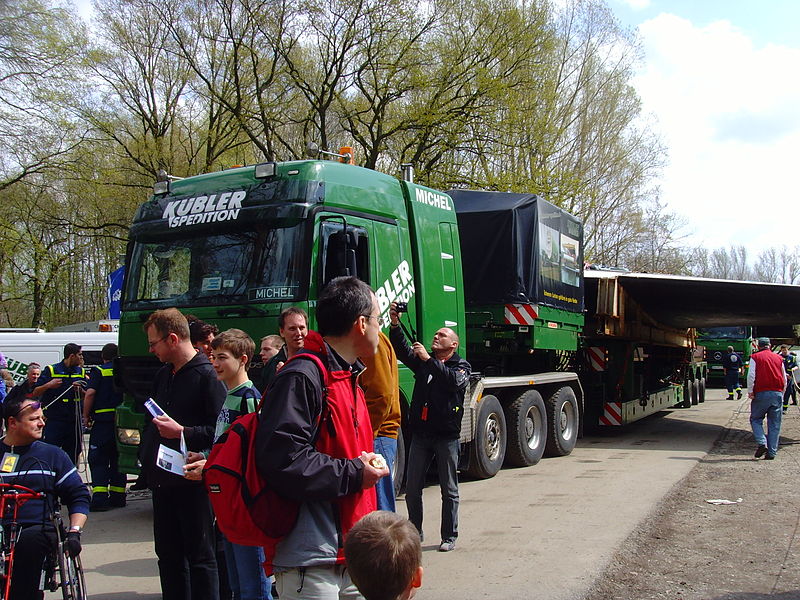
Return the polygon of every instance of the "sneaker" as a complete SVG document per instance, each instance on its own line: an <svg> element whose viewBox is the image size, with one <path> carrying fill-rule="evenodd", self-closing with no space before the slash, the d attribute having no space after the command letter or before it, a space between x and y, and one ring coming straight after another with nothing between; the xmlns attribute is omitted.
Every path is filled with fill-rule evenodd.
<svg viewBox="0 0 800 600"><path fill-rule="evenodd" d="M754 458L759 458L763 456L767 453L767 447L764 445L759 445L754 455L756 457Z"/></svg>
<svg viewBox="0 0 800 600"><path fill-rule="evenodd" d="M734 398L733 394L729 394L731 395L728 395L727 399L730 400L734 400Z"/></svg>
<svg viewBox="0 0 800 600"><path fill-rule="evenodd" d="M737 399L741 399L742 397L742 390L737 390Z"/></svg>
<svg viewBox="0 0 800 600"><path fill-rule="evenodd" d="M449 552L454 550L455 548L455 541L443 541L440 545L438 549L439 552Z"/></svg>
<svg viewBox="0 0 800 600"><path fill-rule="evenodd" d="M767 454L764 459L767 460L773 460L775 459L775 455Z"/></svg>

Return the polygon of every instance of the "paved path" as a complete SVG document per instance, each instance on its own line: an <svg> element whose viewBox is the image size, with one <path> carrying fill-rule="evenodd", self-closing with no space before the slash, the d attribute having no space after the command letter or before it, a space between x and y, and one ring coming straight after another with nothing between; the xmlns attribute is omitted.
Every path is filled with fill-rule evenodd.
<svg viewBox="0 0 800 600"><path fill-rule="evenodd" d="M460 538L455 553L437 553L440 506L438 485L429 486L424 492L427 540L424 544L425 579L417 598L470 600L474 598L580 600L629 533L707 453L740 404L723 400L721 390L709 390L707 403L692 408L666 411L622 429L584 438L569 457L543 459L536 467L503 470L491 480L461 482ZM153 550L149 499L133 499L127 508L92 515L84 537L87 584L91 597L113 600L155 599L160 597L156 564ZM405 506L401 500L398 510L405 515Z"/></svg>

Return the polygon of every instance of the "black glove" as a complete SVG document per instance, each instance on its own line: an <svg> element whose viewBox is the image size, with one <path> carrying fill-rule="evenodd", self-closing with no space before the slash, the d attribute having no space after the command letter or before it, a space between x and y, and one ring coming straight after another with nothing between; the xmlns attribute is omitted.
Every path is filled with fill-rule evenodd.
<svg viewBox="0 0 800 600"><path fill-rule="evenodd" d="M77 557L81 552L82 548L81 541L81 533L76 531L68 531L65 543L65 547L69 555L73 557Z"/></svg>

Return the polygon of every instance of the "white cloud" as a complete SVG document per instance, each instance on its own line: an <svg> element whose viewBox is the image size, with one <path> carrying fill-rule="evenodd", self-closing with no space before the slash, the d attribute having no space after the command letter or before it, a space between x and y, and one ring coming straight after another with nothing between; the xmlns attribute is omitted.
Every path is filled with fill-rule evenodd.
<svg viewBox="0 0 800 600"><path fill-rule="evenodd" d="M794 245L799 242L794 212L798 197L795 173L799 170L796 148L800 147L800 81L795 75L800 64L800 49L771 45L759 48L740 30L723 20L701 28L675 15L663 14L640 25L647 61L635 81L645 111L655 114L670 152L670 163L661 182L662 198L672 210L687 217L692 235L688 242L713 248L744 243L753 255L769 245Z"/></svg>

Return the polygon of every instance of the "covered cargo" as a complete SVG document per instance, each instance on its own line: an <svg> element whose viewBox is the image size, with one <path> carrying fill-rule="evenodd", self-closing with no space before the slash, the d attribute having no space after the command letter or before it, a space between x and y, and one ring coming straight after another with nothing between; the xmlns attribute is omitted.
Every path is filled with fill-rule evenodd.
<svg viewBox="0 0 800 600"><path fill-rule="evenodd" d="M577 218L534 194L451 190L448 194L453 198L458 220L466 300L468 304L534 303L579 313L583 311L583 226Z"/></svg>

